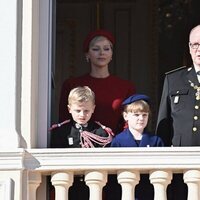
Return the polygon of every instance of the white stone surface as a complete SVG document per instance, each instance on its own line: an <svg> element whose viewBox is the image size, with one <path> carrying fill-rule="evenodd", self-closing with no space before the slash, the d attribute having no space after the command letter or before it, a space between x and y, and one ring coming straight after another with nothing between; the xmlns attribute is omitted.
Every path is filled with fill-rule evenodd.
<svg viewBox="0 0 200 200"><path fill-rule="evenodd" d="M4 180L0 179L0 199L3 200L12 200L13 198L12 199L13 195L13 184L10 178Z"/></svg>

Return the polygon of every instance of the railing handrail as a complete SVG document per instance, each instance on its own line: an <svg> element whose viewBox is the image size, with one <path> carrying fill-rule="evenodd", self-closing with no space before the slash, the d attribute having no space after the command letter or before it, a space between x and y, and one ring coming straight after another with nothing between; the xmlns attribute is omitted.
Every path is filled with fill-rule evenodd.
<svg viewBox="0 0 200 200"><path fill-rule="evenodd" d="M30 149L2 149L0 152L0 170L23 169L41 171L66 170L72 170L77 172L81 170L99 169L97 170L105 169L109 171L123 169L132 169L139 170L142 172L147 170L162 169L170 169L174 172L181 172L188 169L200 169L200 147L151 147L147 148L141 147L143 148L96 148L90 149L74 148L65 149L67 148L52 149L54 148Z"/></svg>
<svg viewBox="0 0 200 200"><path fill-rule="evenodd" d="M91 186L91 195L93 195L92 199L100 200L102 194L100 189L104 185L106 179L109 174L116 174L118 180L122 187L123 194L122 199L127 199L127 191L129 188L129 195L128 199L134 199L133 186L138 183L140 174L145 173L149 174L150 182L154 185L155 199L158 200L166 200L166 187L171 181L173 173L183 173L183 180L188 186L188 200L199 200L199 193L198 188L200 181L200 147L151 147L143 148L103 148L83 149L79 148L69 149L63 148L55 149L51 148L33 149L25 149L21 148L17 149L2 149L0 152L0 170L2 174L6 171L17 171L18 176L18 180L14 175L16 185L20 185L23 177L23 182L28 181L29 188L25 192L25 200L27 194L31 200L36 200L36 190L42 182L42 176L51 176L52 183L56 189L57 199L62 200L67 199L68 189L73 181L73 175L84 175L86 184ZM96 190L99 190L98 195L96 195ZM8 185L9 189L14 185ZM19 171L24 171L24 173L19 173ZM100 180L98 179L102 176L104 177Z"/></svg>
<svg viewBox="0 0 200 200"><path fill-rule="evenodd" d="M48 149L25 149L25 157L24 164L26 169L33 170L41 171L64 170L72 170L78 173L81 173L80 169L85 170L93 170L95 169L100 170L102 169L110 171L122 169L131 169L140 170L140 172L150 171L156 169L169 169L175 172L183 172L183 170L192 169L200 169L200 147L152 147L146 148L105 148L83 149L76 148L72 149L71 148L67 149L62 148L56 149L46 148Z"/></svg>

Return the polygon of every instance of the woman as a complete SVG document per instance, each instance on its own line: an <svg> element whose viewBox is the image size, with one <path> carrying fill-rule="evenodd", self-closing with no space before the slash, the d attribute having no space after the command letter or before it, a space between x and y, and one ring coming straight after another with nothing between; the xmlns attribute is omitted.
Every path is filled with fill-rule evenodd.
<svg viewBox="0 0 200 200"><path fill-rule="evenodd" d="M68 79L63 83L61 92L59 108L59 120L62 121L69 118L69 114L67 111L67 98L70 90L78 86L89 86L94 92L96 96L96 108L94 113L92 119L96 121L99 121L109 127L115 132L122 130L122 123L123 121L121 117L121 104L123 100L135 92L134 86L131 82L127 81L115 76L111 75L109 71L109 63L111 62L113 54L113 46L115 42L114 36L109 32L105 30L96 30L89 33L85 39L83 46L83 48L87 61L90 65L90 71L88 74L75 78Z"/></svg>

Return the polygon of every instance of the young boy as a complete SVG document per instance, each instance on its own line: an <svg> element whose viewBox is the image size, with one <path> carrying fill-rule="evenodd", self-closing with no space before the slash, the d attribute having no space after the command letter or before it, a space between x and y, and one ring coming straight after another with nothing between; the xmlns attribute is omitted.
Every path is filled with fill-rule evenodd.
<svg viewBox="0 0 200 200"><path fill-rule="evenodd" d="M95 109L95 95L93 91L87 86L77 87L71 90L68 97L68 110L71 115L72 119L67 120L59 124L53 125L51 129L51 148L79 148L104 147L108 145L112 140L112 136L113 134L111 129L102 125L98 122L93 122L95 121L90 120L93 113Z"/></svg>
<svg viewBox="0 0 200 200"><path fill-rule="evenodd" d="M112 140L113 134L111 129L102 125L98 122L91 121L91 117L95 109L95 95L93 91L87 86L77 87L71 90L68 97L68 110L71 115L71 119L66 120L63 122L58 124L54 124L51 128L51 148L81 148L104 147L108 146ZM75 176L74 179L73 187L70 187L69 194L69 200L85 200L89 199L89 193L88 188L83 180L83 176ZM51 187L50 195L50 199L53 200L55 199L54 194L54 188Z"/></svg>
<svg viewBox="0 0 200 200"><path fill-rule="evenodd" d="M149 133L145 131L146 126L147 126L150 113L150 109L149 102L150 100L148 96L141 94L137 94L131 96L125 100L122 104L124 106L123 115L124 119L127 123L128 127L123 131L120 133L112 140L111 147L153 147L164 146L164 144L162 140L157 136Z"/></svg>

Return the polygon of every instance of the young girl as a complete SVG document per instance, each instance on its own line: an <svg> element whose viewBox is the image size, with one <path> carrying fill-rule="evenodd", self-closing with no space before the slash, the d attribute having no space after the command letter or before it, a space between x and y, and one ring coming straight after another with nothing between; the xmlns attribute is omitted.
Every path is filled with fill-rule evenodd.
<svg viewBox="0 0 200 200"><path fill-rule="evenodd" d="M164 144L160 137L157 136L145 131L146 126L147 126L150 113L149 98L148 96L141 94L137 94L131 96L125 100L122 104L124 107L123 116L128 125L128 128L127 128L116 136L113 140L111 144L112 147L151 147L164 146Z"/></svg>
<svg viewBox="0 0 200 200"><path fill-rule="evenodd" d="M117 135L116 135L111 144L112 147L153 147L164 146L164 144L162 140L157 136L150 133L145 130L146 126L147 126L150 113L150 109L149 102L150 100L148 96L141 94L137 94L131 96L125 100L122 104L124 107L123 116L128 125L128 128L127 128L123 131ZM140 177L140 183L136 186L135 191L135 196L136 194L135 200L153 200L154 198L154 190L152 185L150 184L149 179L149 175L147 174L141 174Z"/></svg>

